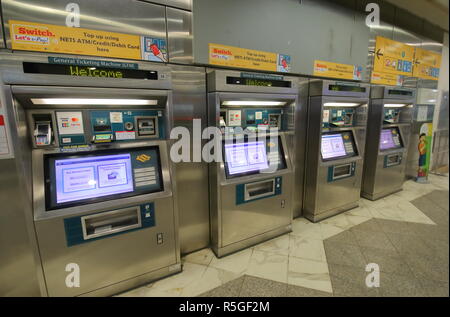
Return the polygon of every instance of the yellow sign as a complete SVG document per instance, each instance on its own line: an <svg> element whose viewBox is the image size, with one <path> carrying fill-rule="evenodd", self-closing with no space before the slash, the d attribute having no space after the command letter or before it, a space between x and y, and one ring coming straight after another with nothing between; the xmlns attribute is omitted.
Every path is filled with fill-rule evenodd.
<svg viewBox="0 0 450 317"><path fill-rule="evenodd" d="M335 78L353 80L362 80L362 66L351 65L345 64L340 64L331 62L316 60L314 62L314 68L313 75L315 76Z"/></svg>
<svg viewBox="0 0 450 317"><path fill-rule="evenodd" d="M266 52L242 48L217 44L209 43L209 64L231 67L252 69L283 72L289 72L291 68L291 57L288 55Z"/></svg>
<svg viewBox="0 0 450 317"><path fill-rule="evenodd" d="M76 28L39 23L9 20L12 50L20 50L61 53L85 55L111 57L134 59L141 59L141 55L140 36L92 30L81 28Z"/></svg>
<svg viewBox="0 0 450 317"><path fill-rule="evenodd" d="M441 64L441 58L442 60L441 54L419 48L416 48L415 55L415 60L413 76L425 79L438 80L439 78L439 72Z"/></svg>
<svg viewBox="0 0 450 317"><path fill-rule="evenodd" d="M393 74L376 72L372 72L371 78L371 82L372 84L376 84L394 86L401 86L403 82L403 76L401 75L397 75Z"/></svg>
<svg viewBox="0 0 450 317"><path fill-rule="evenodd" d="M137 160L143 163L144 163L150 160L151 158L151 156L144 154L142 154L138 156L137 155L136 160Z"/></svg>
<svg viewBox="0 0 450 317"><path fill-rule="evenodd" d="M406 45L406 44L378 36L376 38L376 43L374 55L374 65L373 70L376 72L395 74L399 75L412 76L413 71L414 47Z"/></svg>

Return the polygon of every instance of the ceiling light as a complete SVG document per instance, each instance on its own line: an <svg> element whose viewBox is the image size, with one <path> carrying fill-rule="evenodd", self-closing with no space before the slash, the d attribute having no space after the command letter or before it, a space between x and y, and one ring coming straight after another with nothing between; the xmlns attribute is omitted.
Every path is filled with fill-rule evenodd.
<svg viewBox="0 0 450 317"><path fill-rule="evenodd" d="M157 105L159 101L155 100L135 99L104 99L74 98L30 98L34 105Z"/></svg>
<svg viewBox="0 0 450 317"><path fill-rule="evenodd" d="M384 107L387 108L398 108L408 106L408 104L384 104Z"/></svg>
<svg viewBox="0 0 450 317"><path fill-rule="evenodd" d="M243 101L237 100L235 101L223 101L222 105L229 106L276 106L285 105L286 103L287 102L275 101L260 101L254 100L256 101L249 101L247 100Z"/></svg>
<svg viewBox="0 0 450 317"><path fill-rule="evenodd" d="M356 107L362 104L360 103L353 103L335 102L328 102L323 104L325 105L323 106L328 107Z"/></svg>

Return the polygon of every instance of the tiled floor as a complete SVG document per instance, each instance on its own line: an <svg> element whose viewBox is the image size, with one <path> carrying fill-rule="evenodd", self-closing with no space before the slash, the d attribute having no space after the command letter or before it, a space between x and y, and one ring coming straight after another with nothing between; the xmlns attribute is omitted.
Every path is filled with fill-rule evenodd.
<svg viewBox="0 0 450 317"><path fill-rule="evenodd" d="M374 202L360 199L360 207L315 224L302 218L294 220L293 232L239 252L219 259L208 248L183 257L183 269L181 273L120 295L127 296L322 296L449 296L449 243L448 177L430 175L430 184L419 184L412 181L405 182L403 191ZM369 263L377 263L380 270L380 288L368 288L365 283L368 273L365 266Z"/></svg>

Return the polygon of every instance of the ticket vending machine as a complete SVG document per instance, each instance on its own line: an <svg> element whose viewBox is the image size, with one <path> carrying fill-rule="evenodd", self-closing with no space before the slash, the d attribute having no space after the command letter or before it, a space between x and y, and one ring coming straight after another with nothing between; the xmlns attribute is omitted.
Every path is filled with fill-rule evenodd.
<svg viewBox="0 0 450 317"><path fill-rule="evenodd" d="M438 89L422 88L418 88L416 103L413 114L407 160L406 173L407 178L416 180L418 182L427 183L428 175L430 168L430 164L433 141L433 121L434 111L438 98Z"/></svg>
<svg viewBox="0 0 450 317"><path fill-rule="evenodd" d="M361 193L362 197L372 200L378 199L401 190L404 183L408 149L411 130L411 122L414 109L415 97L415 90L410 88L386 86L372 86L368 120L368 125L364 171L363 184Z"/></svg>
<svg viewBox="0 0 450 317"><path fill-rule="evenodd" d="M212 70L207 74L208 88L208 109L209 125L216 128L218 135L216 142L215 162L210 163L210 204L212 249L220 257L291 231L294 180L290 154L294 148L288 149L288 133L293 136L294 115L298 91L296 78L272 75L219 70Z"/></svg>
<svg viewBox="0 0 450 317"><path fill-rule="evenodd" d="M358 206L362 176L369 95L370 87L366 84L325 80L314 80L310 82L309 92L307 150L307 155L305 169L305 178L304 216L311 221L315 222Z"/></svg>
<svg viewBox="0 0 450 317"><path fill-rule="evenodd" d="M173 170L169 157L169 134L172 123L172 99L170 72L166 66L144 63L89 59L89 66L84 66L79 58L54 58L14 54L14 56L4 55L0 64L2 80L2 99L15 116L10 120L15 150L18 172L25 181L22 188L17 188L27 206L24 211L32 216L31 229L36 239L35 255L42 294L50 296L82 296L111 295L181 271L178 237L178 220ZM64 63L48 63L57 60Z"/></svg>

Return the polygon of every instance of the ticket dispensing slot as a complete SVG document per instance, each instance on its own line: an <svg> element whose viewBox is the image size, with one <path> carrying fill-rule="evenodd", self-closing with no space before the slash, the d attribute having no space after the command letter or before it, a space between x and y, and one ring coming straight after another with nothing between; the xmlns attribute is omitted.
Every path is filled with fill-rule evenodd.
<svg viewBox="0 0 450 317"><path fill-rule="evenodd" d="M52 145L53 141L52 114L33 114L32 116L34 123L34 131L33 133L35 146L40 147Z"/></svg>
<svg viewBox="0 0 450 317"><path fill-rule="evenodd" d="M333 167L333 180L335 180L351 176L352 174L352 165L350 162L349 164L345 164L336 166Z"/></svg>
<svg viewBox="0 0 450 317"><path fill-rule="evenodd" d="M401 153L395 153L397 154L393 154L385 156L385 167L395 166L401 164L402 157Z"/></svg>
<svg viewBox="0 0 450 317"><path fill-rule="evenodd" d="M270 179L272 180L266 180L264 181L247 184L245 184L245 201L252 200L259 198L262 198L267 196L271 196L275 194L275 179Z"/></svg>
<svg viewBox="0 0 450 317"><path fill-rule="evenodd" d="M124 209L107 212L81 217L81 221L83 230L83 237L85 240L108 235L141 227L141 216L139 207L133 207Z"/></svg>
<svg viewBox="0 0 450 317"><path fill-rule="evenodd" d="M135 123L137 130L138 137L158 137L158 118L155 116L146 116L144 117L136 117L136 123Z"/></svg>

